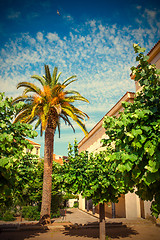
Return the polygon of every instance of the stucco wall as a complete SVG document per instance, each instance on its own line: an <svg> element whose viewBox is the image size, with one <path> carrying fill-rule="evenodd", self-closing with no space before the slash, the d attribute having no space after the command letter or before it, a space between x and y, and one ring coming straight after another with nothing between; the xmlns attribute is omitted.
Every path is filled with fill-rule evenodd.
<svg viewBox="0 0 160 240"><path fill-rule="evenodd" d="M134 193L128 192L125 196L125 206L126 214L126 218L140 218L141 216L140 202L140 198Z"/></svg>
<svg viewBox="0 0 160 240"><path fill-rule="evenodd" d="M123 195L119 198L119 202L115 204L115 214L117 218L124 218L126 217L125 210L125 196ZM108 218L112 218L112 204L110 203L106 204L105 205L105 216ZM95 209L96 213L100 214L99 213L99 205L97 205Z"/></svg>

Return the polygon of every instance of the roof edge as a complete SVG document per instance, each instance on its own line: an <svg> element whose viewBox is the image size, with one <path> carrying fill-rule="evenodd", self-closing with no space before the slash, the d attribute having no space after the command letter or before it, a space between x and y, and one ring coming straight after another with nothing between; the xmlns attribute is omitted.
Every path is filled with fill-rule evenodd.
<svg viewBox="0 0 160 240"><path fill-rule="evenodd" d="M78 143L78 147L80 147L83 143L87 141L87 139L93 135L94 134L94 130L98 125L99 124L101 123L105 116L106 116L114 109L117 104L118 106L118 102L119 104L126 95L127 97L127 94L134 94L135 96L135 92L129 92L127 91L118 101L114 106L113 104L113 106L104 116L99 122L98 120L98 123L89 131L88 136L89 137L85 137ZM99 127L98 126L97 131L101 126L100 124Z"/></svg>

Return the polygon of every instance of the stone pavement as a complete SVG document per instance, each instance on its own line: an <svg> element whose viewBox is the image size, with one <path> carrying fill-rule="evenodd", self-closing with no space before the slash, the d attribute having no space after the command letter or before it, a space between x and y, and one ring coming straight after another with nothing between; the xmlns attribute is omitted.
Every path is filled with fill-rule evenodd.
<svg viewBox="0 0 160 240"><path fill-rule="evenodd" d="M75 208L70 208L72 209L67 209L66 211L62 212L62 215L66 215L56 219L55 220L54 222L71 222L73 224L80 224L85 225L91 223L98 223L98 218L95 217L90 214L87 213Z"/></svg>
<svg viewBox="0 0 160 240"><path fill-rule="evenodd" d="M54 222L49 226L41 228L34 222L28 224L21 223L27 228L21 228L21 224L19 222L19 230L13 229L14 228L9 228L4 231L0 232L0 240L61 240L98 240L99 233L98 224L98 219L84 212L77 209L68 209L65 216L58 219L54 219ZM160 240L160 227L155 226L152 222L141 219L137 220L133 219L132 220L122 219L108 219L106 222L107 240Z"/></svg>

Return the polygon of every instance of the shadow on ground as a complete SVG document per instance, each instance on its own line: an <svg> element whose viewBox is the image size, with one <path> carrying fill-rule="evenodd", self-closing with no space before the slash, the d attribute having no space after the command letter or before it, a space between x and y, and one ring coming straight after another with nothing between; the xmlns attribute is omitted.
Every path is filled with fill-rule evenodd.
<svg viewBox="0 0 160 240"><path fill-rule="evenodd" d="M65 230L56 232L56 238L54 238L55 234L55 232L51 230L45 229L34 229L34 230L30 228L26 229L25 230L21 229L19 231L15 231L12 229L8 229L10 230L0 232L0 239L3 240L24 240L37 238L41 240L48 240L53 239L57 240L57 239L61 240L61 239L65 240L66 238L69 239L75 239L72 237L79 239L78 237L82 238L83 239L98 239L99 237L99 225L96 221L95 223L89 223L85 225L77 224L69 226L70 225L65 226ZM115 239L124 238L131 237L134 235L140 234L138 232L133 229L133 228L121 223L107 223L106 226L106 234L108 237L108 239Z"/></svg>
<svg viewBox="0 0 160 240"><path fill-rule="evenodd" d="M65 231L63 233L64 235L69 236L83 237L94 238L98 238L99 236L99 224L95 223L90 223L83 226L78 224L74 225L71 227L66 227ZM130 237L133 235L137 235L139 233L133 229L133 228L121 223L107 223L106 226L106 234L108 237L109 238L117 238L117 239L121 237L121 238Z"/></svg>
<svg viewBox="0 0 160 240"><path fill-rule="evenodd" d="M40 235L49 231L50 230L27 230L23 231L10 231L4 232L6 231L0 232L0 239L3 240L22 240L30 238L33 238L34 240L35 237Z"/></svg>

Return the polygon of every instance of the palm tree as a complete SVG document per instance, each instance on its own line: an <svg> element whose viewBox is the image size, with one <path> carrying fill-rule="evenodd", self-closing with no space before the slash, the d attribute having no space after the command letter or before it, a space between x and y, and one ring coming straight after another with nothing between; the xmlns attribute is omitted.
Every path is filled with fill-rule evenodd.
<svg viewBox="0 0 160 240"><path fill-rule="evenodd" d="M17 97L13 100L13 104L17 103L21 101L24 103L21 109L17 115L14 122L20 121L26 123L31 123L36 121L35 128L40 126L41 132L41 137L44 130L45 132L44 164L43 187L42 200L40 222L44 224L50 223L51 194L52 182L52 170L53 156L54 136L57 127L60 137L60 119L63 119L65 123L72 127L73 131L75 131L73 126L71 122L70 123L70 118L74 120L80 127L87 136L87 131L83 122L86 116L88 118L90 117L72 104L77 100L86 102L90 102L88 100L79 94L79 92L70 90L67 91L66 88L68 85L77 80L75 75L68 78L62 83L58 82L61 72L57 74L58 69L55 66L52 77L50 71L48 65L45 65L45 76L41 77L37 75L33 75L32 78L38 80L42 86L42 88L40 88L34 84L29 82L20 82L16 88L25 87L22 96Z"/></svg>

